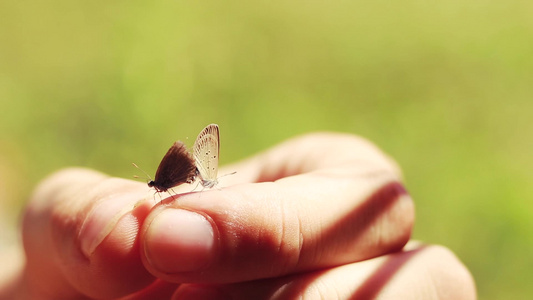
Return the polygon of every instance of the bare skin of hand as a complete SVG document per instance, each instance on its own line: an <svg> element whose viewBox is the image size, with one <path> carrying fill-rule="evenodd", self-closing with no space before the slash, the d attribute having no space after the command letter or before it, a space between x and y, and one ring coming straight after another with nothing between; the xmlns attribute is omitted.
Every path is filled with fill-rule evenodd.
<svg viewBox="0 0 533 300"><path fill-rule="evenodd" d="M291 139L269 150L219 171L220 176L235 171L235 175L221 178L219 188L191 192L195 185L183 185L173 189L173 195L156 195L144 183L112 177L87 169L66 169L51 175L37 187L25 211L22 230L26 263L10 282L0 287L0 299L476 299L473 278L460 261L445 247L409 242L414 221L414 203L402 185L400 170L396 164L368 141L351 135L331 133L314 133Z"/></svg>

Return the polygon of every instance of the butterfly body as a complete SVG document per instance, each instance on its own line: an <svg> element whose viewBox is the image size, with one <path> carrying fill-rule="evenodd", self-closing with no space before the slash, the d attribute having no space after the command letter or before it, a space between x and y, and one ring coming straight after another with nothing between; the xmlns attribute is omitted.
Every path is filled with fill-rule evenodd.
<svg viewBox="0 0 533 300"><path fill-rule="evenodd" d="M201 185L207 188L211 188L215 187L218 183L218 180L214 180L206 179L208 180L201 179L200 184L201 182Z"/></svg>

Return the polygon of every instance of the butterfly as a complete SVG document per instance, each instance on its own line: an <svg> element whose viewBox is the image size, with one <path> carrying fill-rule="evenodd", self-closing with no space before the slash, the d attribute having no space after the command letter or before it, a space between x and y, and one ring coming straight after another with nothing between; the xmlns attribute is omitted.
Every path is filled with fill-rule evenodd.
<svg viewBox="0 0 533 300"><path fill-rule="evenodd" d="M148 186L153 188L158 192L164 192L173 187L183 183L190 183L194 182L197 174L197 170L193 159L184 143L180 141L176 141L170 148L161 161L155 175L155 179L148 182Z"/></svg>
<svg viewBox="0 0 533 300"><path fill-rule="evenodd" d="M218 184L217 174L218 170L219 152L220 148L219 135L219 128L217 124L210 124L203 129L199 134L193 146L193 155L196 166L198 176L199 176L201 185L207 188L212 188Z"/></svg>
<svg viewBox="0 0 533 300"><path fill-rule="evenodd" d="M193 155L190 154L183 142L178 141L173 144L161 161L155 175L155 179L148 182L148 186L153 188L158 192L164 192L173 187L183 183L192 183L199 177L199 183L206 188L214 188L218 183L217 177L220 145L219 140L219 128L217 124L210 124L203 129L199 134L193 146ZM133 164L137 169L137 165Z"/></svg>

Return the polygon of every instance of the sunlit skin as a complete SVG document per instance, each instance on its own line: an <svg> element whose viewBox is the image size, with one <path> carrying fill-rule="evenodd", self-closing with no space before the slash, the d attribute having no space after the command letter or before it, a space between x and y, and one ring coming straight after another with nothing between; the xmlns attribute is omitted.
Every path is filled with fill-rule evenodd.
<svg viewBox="0 0 533 300"><path fill-rule="evenodd" d="M476 299L475 285L470 273L451 251L442 246L428 245L410 240L414 219L414 203L403 185L400 171L395 162L366 140L351 135L331 133L316 133L297 137L224 169L238 172L219 181L218 189L191 192L192 185L183 184L176 189L178 193L159 202L152 199L153 190L144 183L112 177L88 169L66 169L52 174L37 186L25 211L21 228L26 263L4 272L0 294L2 299L320 299Z"/></svg>

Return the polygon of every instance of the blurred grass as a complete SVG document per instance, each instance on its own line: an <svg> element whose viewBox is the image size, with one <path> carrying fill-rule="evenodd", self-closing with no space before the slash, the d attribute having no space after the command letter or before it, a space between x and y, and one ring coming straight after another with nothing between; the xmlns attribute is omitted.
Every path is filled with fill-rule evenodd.
<svg viewBox="0 0 533 300"><path fill-rule="evenodd" d="M72 165L91 167L116 176L130 177L136 172L129 163L135 162L151 174L174 139L188 139L189 146L202 126L215 121L222 127L222 162L237 160L297 134L318 130L350 132L368 137L398 160L405 172L407 183L418 208L414 238L449 246L471 270L477 282L480 299L524 299L533 294L532 278L533 260L532 147L533 77L533 3L515 0L498 3L490 1L448 1L439 3L419 1L290 2L278 1L225 2L127 1L0 1L0 180L7 218L14 218L37 182L53 170Z"/></svg>

